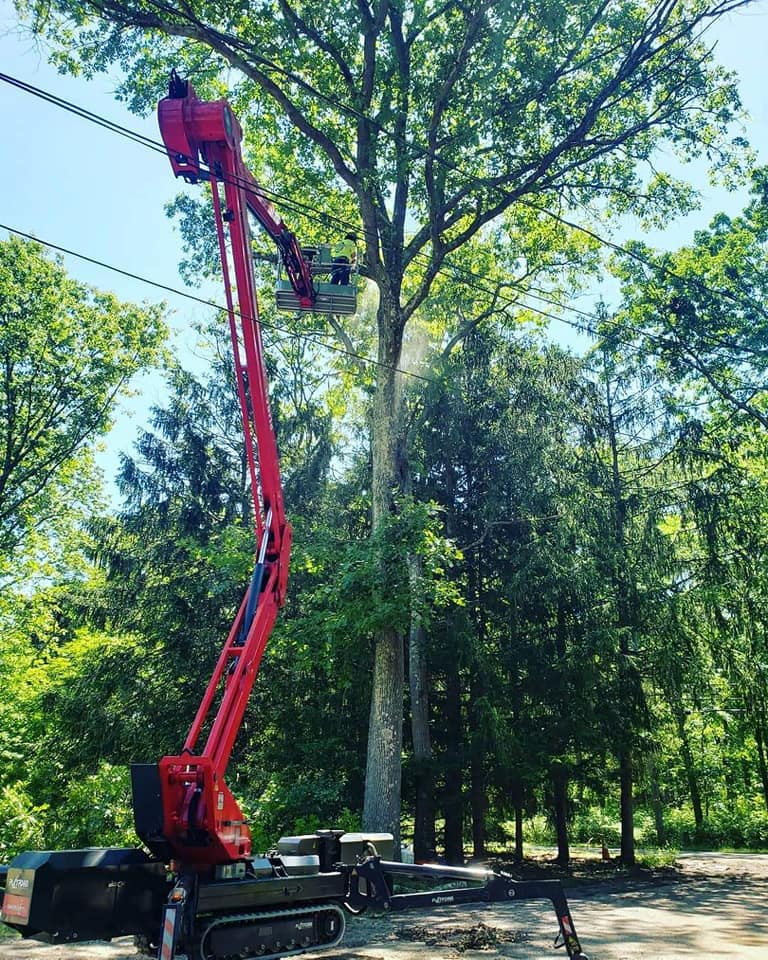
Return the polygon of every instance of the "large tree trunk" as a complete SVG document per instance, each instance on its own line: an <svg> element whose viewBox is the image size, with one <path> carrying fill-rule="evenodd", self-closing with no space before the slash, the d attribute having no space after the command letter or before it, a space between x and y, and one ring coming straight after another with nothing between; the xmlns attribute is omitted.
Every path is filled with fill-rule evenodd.
<svg viewBox="0 0 768 960"><path fill-rule="evenodd" d="M631 748L625 746L620 752L619 760L620 766L620 808L621 830L621 843L620 860L626 866L633 866L635 861L634 821L633 810L633 785L632 752Z"/></svg>
<svg viewBox="0 0 768 960"><path fill-rule="evenodd" d="M391 832L395 838L395 850L400 848L400 813L404 667L403 645L401 636L395 630L384 630L377 637L370 713L363 820L363 829L372 832Z"/></svg>
<svg viewBox="0 0 768 960"><path fill-rule="evenodd" d="M412 612L409 644L409 677L411 708L411 728L414 756L415 790L414 858L418 862L432 859L434 855L435 839L431 740L429 726L428 676L426 650L426 634L417 611ZM421 578L422 559L413 555L409 560L411 590L417 589Z"/></svg>
<svg viewBox="0 0 768 960"><path fill-rule="evenodd" d="M401 787L401 762L403 737L404 665L403 638L395 628L385 627L375 636L374 668L368 739L363 819L363 829L372 832L389 832L394 835L396 850L400 843ZM403 450L401 402L396 370L400 359L403 325L396 302L387 302L384 292L379 310L379 356L378 381L373 406L372 439L372 522L374 530L395 507L395 498L403 483ZM393 579L393 572L382 568L381 575L385 583Z"/></svg>
<svg viewBox="0 0 768 960"><path fill-rule="evenodd" d="M471 797L473 848L473 857L477 859L484 859L486 855L486 828L485 823L488 805L486 791L485 773L482 752L473 748L471 762Z"/></svg>
<svg viewBox="0 0 768 960"><path fill-rule="evenodd" d="M522 862L524 855L523 820L524 811L523 807L524 791L522 782L518 780L513 785L512 790L515 818L514 853L513 857L515 862Z"/></svg>
<svg viewBox="0 0 768 960"><path fill-rule="evenodd" d="M470 685L470 707L468 713L469 726L473 732L471 736L471 755L470 762L473 857L477 859L484 859L486 855L486 830L485 823L487 810L486 779L482 738L478 733L478 723L472 705L477 703L483 692L480 678L475 674Z"/></svg>
<svg viewBox="0 0 768 960"><path fill-rule="evenodd" d="M618 693L621 708L618 755L620 774L621 863L631 867L635 862L633 790L633 743L635 736L633 709L638 700L637 692L638 679L632 670L630 637L635 635L638 628L637 608L630 561L627 548L627 503L621 470L618 439L618 429L614 413L610 378L606 376L606 407L612 467L612 493L614 518L615 545L617 552L617 564L615 583L619 630Z"/></svg>

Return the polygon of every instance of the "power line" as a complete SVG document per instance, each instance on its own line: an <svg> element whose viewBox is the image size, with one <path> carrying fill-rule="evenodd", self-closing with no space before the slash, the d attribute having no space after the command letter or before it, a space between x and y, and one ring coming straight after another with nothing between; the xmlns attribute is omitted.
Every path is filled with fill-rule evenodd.
<svg viewBox="0 0 768 960"><path fill-rule="evenodd" d="M34 242L51 249L163 291L223 312L228 311L224 305L116 266L10 226L0 221L0 229ZM432 378L347 349L328 342L322 333L300 333L259 317L259 323L266 329L282 334L285 338L302 339L331 351L369 365L387 369L413 379L433 385L439 385L439 381ZM529 305L522 305L529 309L541 313L551 319L560 319ZM586 329L581 326L574 324L579 329ZM235 310L236 315L240 316L239 311ZM589 332L596 334L590 328Z"/></svg>
<svg viewBox="0 0 768 960"><path fill-rule="evenodd" d="M541 214L549 217L562 225L582 233L600 244L647 266L653 270L659 270L668 276L694 286L711 295L724 297L739 305L743 302L728 290L712 288L697 278L682 277L664 264L655 264L629 248L601 236L594 231L566 219L545 207L540 206L520 196L514 197L500 185L490 184L478 175L470 174L431 151L425 146L398 135L373 118L366 115L352 107L322 93L302 79L297 77L279 65L259 56L258 60L291 81L309 91L317 98L354 117L368 123L393 140L415 150L424 158L431 158L439 166L457 175L467 183L478 185L485 190L492 190L500 197L518 202ZM764 312L760 306L749 299L748 304Z"/></svg>
<svg viewBox="0 0 768 960"><path fill-rule="evenodd" d="M456 174L467 183L476 184L486 190L491 190L503 198L512 198L511 194L500 185L489 183L478 175L470 174L436 154L426 146L392 131L379 121L333 96L323 93L303 78L260 54L255 53L252 48L237 38L205 25L200 20L184 11L155 0L149 0L150 5L204 29L208 36L215 35L230 48L246 52L259 66L279 75L306 92L312 97L355 119L365 122L395 142L401 144L419 155ZM546 207L541 207L521 197L514 197L514 202L519 202L595 240L601 244L676 279L696 286L715 296L723 296L738 304L740 300L728 290L715 290L696 278L682 277L663 264L654 264L628 248L604 238L592 230L566 220ZM702 25L698 20L694 25L700 29L693 39L698 39L710 28L711 24ZM678 24L675 39L681 39L683 35Z"/></svg>
<svg viewBox="0 0 768 960"><path fill-rule="evenodd" d="M42 239L32 234L20 230L0 222L0 228L10 233L40 244L48 248L100 267L123 276L146 284L150 286L226 313L227 309L224 305L138 274L123 269L101 260L96 259L67 247ZM380 367L431 384L439 384L437 380L404 369L365 355L354 352L319 339L324 334L298 333L276 323L259 318L259 322L264 328L283 334L286 338L303 339L332 351L370 365ZM239 316L240 311L234 311Z"/></svg>
<svg viewBox="0 0 768 960"><path fill-rule="evenodd" d="M511 194L500 185L490 184L480 176L466 173L459 167L432 153L427 147L397 134L375 119L323 92L285 68L248 48L247 52L260 66L280 75L315 98L350 116L368 123L395 142L405 146L426 158L431 157L435 163L456 174L467 183L477 184L486 190L492 190L503 198L511 198ZM514 200L556 221L593 239L602 245L687 284L694 285L712 295L725 297L740 305L742 301L728 290L715 290L696 278L681 277L664 264L655 264L634 251L601 236L590 229L569 221L545 207L541 207L522 197L515 197ZM167 148L155 141L74 105L5 74L0 74L1 79L88 119L167 155ZM199 27L203 26L199 20L184 11L155 0L150 0L150 5ZM241 41L206 25L206 34L219 36L223 42L236 49L245 49L246 45ZM557 304L560 309L579 311L565 304ZM347 226L356 226L333 216L337 222ZM459 271L463 269L449 263L450 268ZM567 322L558 317L552 317L556 321ZM318 214L327 220L327 214ZM749 300L751 307L758 306ZM516 301L506 301L512 305ZM297 205L299 201L290 201ZM273 196L280 196L272 191Z"/></svg>
<svg viewBox="0 0 768 960"><path fill-rule="evenodd" d="M0 72L0 80L90 122L168 157L170 152L163 143L108 119L74 103L5 73ZM319 210L311 205L259 184L259 188L268 199L277 201L285 208L290 207L309 219L319 223L332 221L345 228L359 229L358 224ZM565 310L588 317L593 315L572 306L535 293L536 288L527 288L522 291L525 295ZM476 282L487 279L466 268L455 264L446 259L444 266L456 275L470 278ZM250 188L251 184L234 175L231 181L237 185ZM419 254L414 259L429 264L429 257L425 254ZM475 283L474 287L494 296L495 291L486 287L479 287ZM211 167L202 160L196 163L211 174ZM508 305L517 306L518 302L510 298L500 298ZM543 313L556 322L562 318Z"/></svg>
<svg viewBox="0 0 768 960"><path fill-rule="evenodd" d="M0 72L0 80L90 122L168 157L169 151L163 143L141 134L78 105L4 73ZM268 198L280 202L283 207L291 207L306 217L322 223L331 220L346 228L358 228L356 224L333 215L329 215L306 203L259 184L259 188ZM492 296L497 296L498 292L481 284L486 278L446 260L445 268L463 279L464 284ZM529 309L550 320L563 323L579 330L588 330L593 336L596 332L586 325L573 323L530 305L508 297L498 296L502 304ZM537 293L529 287L521 291L523 295L591 319L593 315L577 308ZM236 185L251 188L252 184L234 175L231 179ZM416 259L429 264L428 255L420 254ZM180 292L173 288L147 281L162 289ZM200 166L212 174L210 167L205 162L197 161ZM125 271L103 264L99 264L120 273ZM72 253L88 261L87 256Z"/></svg>
<svg viewBox="0 0 768 960"><path fill-rule="evenodd" d="M0 79L24 91L133 141L161 153L167 157L169 153L165 145L57 96L4 73L0 73ZM566 325L597 338L601 335L592 324L570 321L523 301L501 296L498 290L491 289L481 283L487 279L463 267L453 264L446 260L443 266L454 274L464 278L463 283L499 300L502 304L529 310L549 320ZM728 291L716 291L694 278L681 277L662 265L655 265L637 253L605 239L593 232L521 197L520 202L532 209L551 217L570 228L584 233L600 243L632 258L653 269L660 269L684 283L695 283L712 294L726 295ZM357 226L336 216L330 216L303 202L264 187L259 184L259 188L268 197L277 199L281 204L298 210L310 219L326 222L331 219L344 226L353 227ZM594 315L575 307L536 293L528 289L523 289L520 296L532 298L593 320ZM624 324L622 328L633 334L645 336L650 342L667 347L668 342L630 325ZM163 289L171 290L184 297L184 292L139 277L139 279ZM386 367L390 366L376 359L357 356L358 360ZM241 186L251 188L251 184L236 176L232 179ZM417 374L393 368L409 376L429 380ZM121 274L126 272L107 264L100 264ZM429 263L428 255L420 254L414 257ZM326 345L330 348L355 356L352 352ZM619 340L626 348L634 345L624 340ZM724 341L714 341L728 347L734 346ZM88 260L86 256L69 251L73 255ZM456 172L466 176L455 167L450 167ZM471 177L472 181L481 182L479 178ZM203 168L208 166L204 163L199 163ZM316 215L312 218L306 211ZM739 303L731 294L730 298ZM220 305L210 304L220 309Z"/></svg>
<svg viewBox="0 0 768 960"><path fill-rule="evenodd" d="M165 145L64 99L4 73L0 73L0 79L51 104L159 153L167 157L169 153ZM529 310L551 321L560 322L580 332L587 332L595 338L599 334L592 325L568 320L528 303L502 296L482 283L485 278L447 261L445 268L462 277L464 285L478 290L488 296L497 297L501 304ZM130 272L53 243L44 241L38 241L51 248L165 291L217 309L224 309L221 305L170 286ZM303 215L321 222L327 221L328 215L307 204L258 184L267 197L277 199L282 206L299 209ZM432 379L334 345L319 341L326 348L362 362L393 370L424 382L435 383ZM561 309L571 310L593 320L593 315L557 301L548 299L528 291L523 291L523 295L551 303ZM274 324L264 322L264 326L291 336L303 336L311 342L318 343L309 335L300 335ZM251 189L253 184L235 175L230 179L237 185ZM38 238L6 226L9 231L33 239ZM345 226L357 226L337 217L330 217ZM206 163L197 162L213 176L213 172ZM420 259L429 262L427 255L420 255ZM313 218L305 211L311 211ZM221 179L219 174L213 179Z"/></svg>
<svg viewBox="0 0 768 960"><path fill-rule="evenodd" d="M66 111L148 148L167 156L168 152L164 144L149 137L121 125L74 103L5 73L0 72L0 80Z"/></svg>
<svg viewBox="0 0 768 960"><path fill-rule="evenodd" d="M259 185L261 190L272 200L278 201L283 209L291 208L308 219L320 223L330 220L343 227L357 229L357 224L334 215L330 215L308 204L269 188ZM569 304L565 304L548 296L539 287L527 286L521 289L520 294L593 320L594 314ZM487 278L472 271L468 268L455 264L446 258L439 273L443 273L447 270L460 277L470 278L475 281L486 281ZM465 281L467 285L493 296L497 292L486 286L480 286L476 283L472 284ZM430 261L427 254L417 254L413 259L428 265ZM519 302L508 297L500 297L502 302L511 306L517 306ZM552 320L567 323L563 318L544 313Z"/></svg>

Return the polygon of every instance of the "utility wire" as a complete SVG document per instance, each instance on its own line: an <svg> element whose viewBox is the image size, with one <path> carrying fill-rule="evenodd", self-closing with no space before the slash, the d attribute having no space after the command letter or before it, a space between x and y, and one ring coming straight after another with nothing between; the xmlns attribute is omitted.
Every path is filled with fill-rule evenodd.
<svg viewBox="0 0 768 960"><path fill-rule="evenodd" d="M33 95L53 105L126 138L138 144L168 156L168 151L163 143L108 119L74 103L5 73L0 72L0 80L22 91Z"/></svg>
<svg viewBox="0 0 768 960"><path fill-rule="evenodd" d="M169 151L163 143L101 116L74 103L5 73L0 72L0 80L97 125L168 157ZM259 188L268 199L277 201L284 207L290 207L310 219L320 223L331 221L345 228L359 229L358 224L320 210L306 203L259 184ZM563 309L589 317L593 315L573 306L540 297L526 289L524 294L544 301ZM468 269L454 264L446 259L445 266L456 274L481 281L485 278ZM250 184L235 175L231 181L241 186L250 188ZM211 175L211 168L203 161L196 162ZM429 264L428 255L420 254L416 259ZM517 305L517 301L505 298L505 302L511 305ZM483 287L487 293L494 294L492 290ZM356 115L353 108L344 108Z"/></svg>
<svg viewBox="0 0 768 960"><path fill-rule="evenodd" d="M183 298L226 313L228 308L221 304L124 269L38 237L0 222L0 229L40 244L48 248L145 284ZM422 382L437 386L441 383L436 379L385 363L369 356L351 351L328 342L324 339L322 333L304 333L296 332L273 322L263 320L260 316L259 321L262 327L282 335L284 339L299 339L363 363L389 370ZM559 319L528 304L527 308L543 314L551 319ZM596 331L583 325L572 323L579 330L587 329L597 337ZM236 315L241 316L239 311L235 310Z"/></svg>
<svg viewBox="0 0 768 960"><path fill-rule="evenodd" d="M73 257L150 286L226 313L227 307L219 303L115 266L107 262L93 258L74 250L43 239L0 222L0 228L10 233L40 244L48 248ZM427 383L438 385L439 381L387 363L378 359L354 352L319 339L324 335L319 332L314 334L296 332L273 322L266 321L259 317L259 322L263 328L283 334L286 338L303 339L332 351L370 365L380 367ZM235 310L236 315L242 316L239 311Z"/></svg>
<svg viewBox="0 0 768 960"><path fill-rule="evenodd" d="M316 98L357 119L366 122L394 141L412 150L424 158L431 158L434 163L455 174L465 182L493 191L502 198L509 199L513 196L500 185L490 184L480 176L468 173L426 147L391 131L378 121L353 107L323 93L281 66L258 56L260 63L311 93ZM602 245L632 259L654 270L659 270L668 276L694 286L711 295L724 297L739 305L744 304L736 295L725 289L714 289L697 278L682 277L664 264L655 264L635 251L613 241L608 240L590 229L569 221L545 207L540 206L523 197L515 197L514 200L541 214L546 215L557 222L581 233ZM765 312L758 304L748 299L747 304ZM703 30L710 29L708 24Z"/></svg>
<svg viewBox="0 0 768 960"><path fill-rule="evenodd" d="M500 185L489 183L480 176L466 173L458 165L451 163L425 146L389 130L385 125L352 106L322 92L305 80L279 64L259 54L241 40L228 34L202 24L200 20L185 11L156 0L149 0L149 4L164 13L174 15L196 27L202 28L209 36L214 35L232 49L247 53L259 66L279 75L306 92L312 97L357 120L365 122L395 142L400 144L426 159L430 158L438 165L456 174L467 183L475 184L486 190L491 190L503 198L512 198L510 192ZM744 302L727 290L716 290L696 278L681 277L664 264L654 264L636 252L614 242L607 240L588 228L569 222L547 208L538 206L522 197L514 197L515 202L519 202L595 240L601 244L680 281L696 286L712 295L724 297L740 305ZM691 40L698 38L711 27L711 23L702 25L702 21L695 24L701 29ZM761 308L749 300L749 306ZM681 37L678 25L676 39Z"/></svg>
<svg viewBox="0 0 768 960"><path fill-rule="evenodd" d="M40 244L48 248L145 284L152 287L217 310L227 312L227 308L219 303L130 271L20 230L4 223L0 222L0 228L10 233ZM302 339L331 351L369 365L387 369L405 376L433 385L440 385L438 380L347 349L328 342L322 332L310 333L293 331L279 324L264 320L260 315L259 322L263 328L282 334L285 338ZM552 319L558 318L529 305L523 305L530 309ZM587 327L573 323L579 330ZM239 311L235 310L236 315L241 316Z"/></svg>
<svg viewBox="0 0 768 960"><path fill-rule="evenodd" d="M358 225L334 215L330 215L308 204L269 188L258 185L269 199L278 202L282 209L291 209L310 220L321 224L326 221L331 221L345 228L358 229ZM521 294L593 320L595 314L569 304L565 304L546 295L541 287L527 286L521 289ZM472 271L468 268L455 264L446 258L439 274L448 271L460 277L465 277L475 281L486 281L487 278ZM480 286L468 282L468 285L492 295L496 294L494 290L486 286ZM423 253L415 255L414 260L429 265L429 256ZM518 305L518 301L509 298L501 297L502 302L511 305ZM562 320L558 317L551 316L552 320Z"/></svg>
<svg viewBox="0 0 768 960"><path fill-rule="evenodd" d="M36 97L138 144L168 157L169 151L163 143L128 128L67 100L10 75L0 72L0 80ZM358 225L337 216L328 214L306 203L259 184L259 188L268 199L276 201L285 208L290 207L309 219L319 223L332 221L345 228L358 229ZM527 289L522 292L526 295L566 310L591 318L592 314L574 307L536 294ZM466 269L446 261L446 268L458 275L481 281L485 278ZM251 184L234 175L232 182L243 187L251 188ZM500 298L503 304L518 306L518 301L509 298ZM199 166L212 175L211 167L203 161L197 161ZM492 295L496 291L474 284L475 288ZM429 259L426 254L421 254L416 258L428 265ZM554 321L561 318L543 313Z"/></svg>
<svg viewBox="0 0 768 960"><path fill-rule="evenodd" d="M167 157L170 153L164 144L73 103L0 71L0 79L21 90L117 134ZM306 203L258 184L259 188L268 199L278 201L284 208L291 207L309 219L322 223L331 220L344 227L357 228L356 224L333 215L329 215ZM466 278L464 283L491 296L496 296L498 292L480 283L486 279L468 269L446 261L445 268L457 276ZM577 324L509 297L498 296L501 304L529 309L548 319L561 322L578 330L586 330L596 337L596 332L585 324ZM592 314L525 288L520 291L522 295L583 316L592 320ZM242 187L252 188L252 184L235 175L231 178L233 183ZM163 289L178 293L175 288L165 288L162 284L146 281ZM428 255L420 254L416 259L428 264ZM213 174L209 166L202 161L198 161L199 166ZM121 269L100 264L119 273ZM85 256L72 253L87 260Z"/></svg>
<svg viewBox="0 0 768 960"><path fill-rule="evenodd" d="M249 47L248 52L260 66L280 75L312 96L339 111L369 124L395 142L403 145L425 158L431 157L435 163L456 174L465 181L493 191L502 198L510 198L511 194L500 185L490 184L481 177L467 173L458 166L431 152L428 147L394 133L379 121L321 91L275 62L255 53ZM540 206L519 196L515 200L569 228L582 233L604 246L684 283L695 286L711 295L724 297L739 305L745 303L728 290L716 290L696 278L682 277L664 264L655 264L634 251L604 238L590 229L569 221L545 207ZM0 74L1 79L105 127L168 155L164 145L57 97L39 90L31 85L5 74ZM182 10L154 0L149 4L166 13L171 13L197 26L202 26L199 20ZM207 32L218 36L227 44L237 49L245 49L245 43L207 26ZM763 310L752 301L746 301L751 306ZM560 304L560 309L576 309Z"/></svg>
<svg viewBox="0 0 768 960"><path fill-rule="evenodd" d="M168 156L169 152L165 145L66 100L4 73L0 73L0 79L20 89L135 142ZM500 296L498 292L482 284L485 278L465 268L458 266L447 261L444 267L457 275L465 277L463 283L498 299L504 305L527 309L545 318L599 338L600 334L592 324L570 321L518 299ZM726 296L729 292L714 290L696 279L682 277L662 265L656 265L637 253L601 237L589 229L573 223L547 209L521 198L520 202L532 209L556 219L559 223L586 234L601 244L628 256L653 269L660 269L684 283L694 283L712 294ZM357 226L336 216L330 216L303 202L264 187L259 184L259 188L268 199L275 198L284 206L290 206L301 211L308 218L326 222L331 219L342 225L352 227ZM544 296L523 288L520 295L547 303L560 309L575 313L594 321L594 315L575 307ZM667 346L668 342L652 336L640 329L624 323L623 328L632 333L645 336L650 342ZM146 281L162 289L167 289L184 296L181 291L150 281ZM232 180L238 182L240 186L251 188L251 184L235 176ZM733 344L723 341L716 341L712 345L722 345L732 348ZM367 358L366 362L388 366L372 358ZM428 264L429 259L426 254L419 254L419 258ZM458 168L450 167L453 171L465 176ZM73 252L72 255L88 260L85 256ZM620 340L623 345L630 347L634 344ZM117 268L101 264L118 272L124 272ZM482 183L481 179L471 176L471 180ZM411 376L420 377L407 371L399 371ZM738 299L730 293L730 298L739 304ZM349 354L353 354L340 348L333 348ZM207 164L199 163L204 169ZM220 305L210 304L220 309ZM311 211L313 218L306 212ZM336 104L341 109L343 105Z"/></svg>

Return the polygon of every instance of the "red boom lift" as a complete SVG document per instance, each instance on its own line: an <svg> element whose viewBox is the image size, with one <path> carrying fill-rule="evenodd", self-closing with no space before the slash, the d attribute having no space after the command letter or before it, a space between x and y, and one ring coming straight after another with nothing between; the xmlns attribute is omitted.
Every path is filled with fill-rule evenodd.
<svg viewBox="0 0 768 960"><path fill-rule="evenodd" d="M501 872L434 865L410 865L394 861L392 834L351 834L336 830L280 839L272 852L255 856L246 820L223 778L267 641L286 592L291 529L285 517L276 443L270 413L250 243L249 210L275 241L298 309L329 311L334 303L318 304L311 263L243 163L240 148L242 132L226 101L204 102L173 73L168 97L159 104L159 123L174 173L192 184L205 179L210 183L223 272L238 394L255 509L256 560L253 576L180 754L132 767L135 827L146 848L99 848L22 853L0 872L4 895L0 919L26 936L57 943L134 935L146 954L169 960L179 951L193 960L222 960L233 957L276 958L336 946L345 931L345 913L423 909L452 904L549 899L560 924L556 945L564 945L570 960L585 960L560 881L518 881ZM397 891L404 881L411 892Z"/></svg>

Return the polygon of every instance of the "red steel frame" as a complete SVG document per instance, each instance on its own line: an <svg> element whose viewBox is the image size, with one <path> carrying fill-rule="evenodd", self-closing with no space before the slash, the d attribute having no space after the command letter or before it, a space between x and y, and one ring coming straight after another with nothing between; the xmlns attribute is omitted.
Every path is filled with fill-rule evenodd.
<svg viewBox="0 0 768 960"><path fill-rule="evenodd" d="M291 530L285 516L276 441L271 418L251 252L248 210L253 213L278 246L292 284L303 307L311 307L314 297L310 273L297 242L245 166L240 149L242 130L226 101L202 102L190 84L172 76L170 95L159 103L158 119L174 172L189 182L209 179L221 258L239 401L243 420L245 446L253 494L258 555L253 581L243 600L179 756L165 756L159 763L164 835L176 857L188 866L202 866L247 858L251 852L250 832L238 804L222 780L278 609L284 602L287 584ZM194 753L204 727L210 728L203 750ZM237 303L233 295L232 269Z"/></svg>

